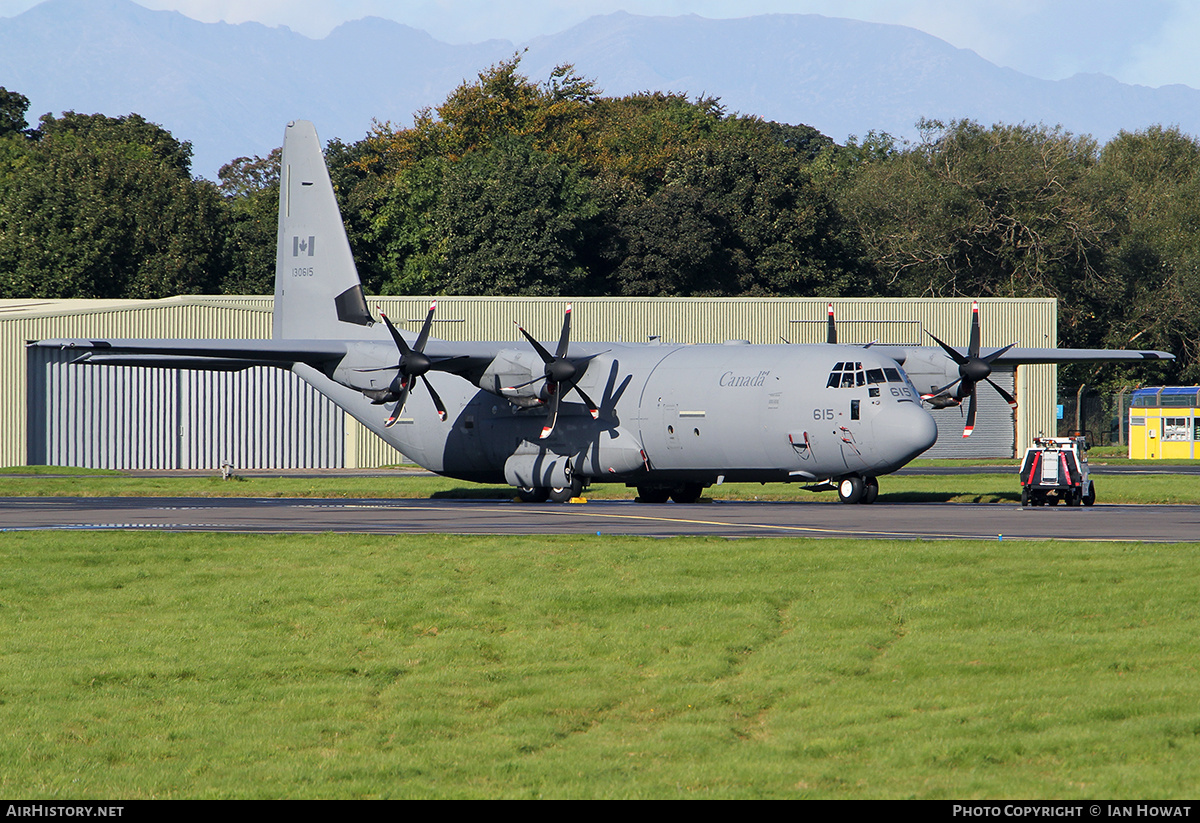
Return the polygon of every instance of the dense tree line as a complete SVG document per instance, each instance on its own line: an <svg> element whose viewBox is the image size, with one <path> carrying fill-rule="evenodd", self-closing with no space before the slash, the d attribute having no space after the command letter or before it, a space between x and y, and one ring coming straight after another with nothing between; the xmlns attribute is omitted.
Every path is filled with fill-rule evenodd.
<svg viewBox="0 0 1200 823"><path fill-rule="evenodd" d="M714 99L650 92L610 98L565 66L540 85L521 75L516 57L459 86L439 107L419 112L411 129L379 124L361 142L329 144L326 155L367 291L381 293L457 294L743 296L1048 296L1058 298L1062 345L1164 348L1181 358L1153 379L1200 381L1200 142L1169 127L1121 134L1105 145L1046 126L921 122L918 142L901 144L882 133L838 145L815 130L729 113ZM217 184L190 177L190 145L140 118L67 113L27 126L23 96L0 88L0 297L157 297L180 293L268 293L272 290L279 156L239 158L221 169ZM1079 366L1068 378L1092 382L1089 370Z"/></svg>

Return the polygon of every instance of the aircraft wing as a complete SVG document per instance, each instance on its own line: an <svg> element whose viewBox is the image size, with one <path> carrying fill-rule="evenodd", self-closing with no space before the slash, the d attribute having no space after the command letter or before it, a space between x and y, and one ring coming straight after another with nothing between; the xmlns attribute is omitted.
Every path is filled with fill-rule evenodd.
<svg viewBox="0 0 1200 823"><path fill-rule="evenodd" d="M329 373L344 360L355 360L365 341L269 339L48 339L29 342L29 346L76 351L80 356L75 362L97 365L131 366L210 370L238 370L254 366L272 366L289 368L296 363L303 363ZM487 343L461 343L431 340L429 352L434 360L433 369L477 379L492 361L503 344Z"/></svg>
<svg viewBox="0 0 1200 823"><path fill-rule="evenodd" d="M1079 362L1099 362L1131 360L1135 361L1174 360L1174 355L1165 351L1142 350L1078 349L1043 348L1018 348L1014 347L990 362L999 363L1022 364L1064 363Z"/></svg>
<svg viewBox="0 0 1200 823"><path fill-rule="evenodd" d="M1022 348L1012 347L988 362L1013 365L1028 364L1051 364L1081 362L1098 362L1174 360L1175 356L1169 352L1150 350L1085 349L1051 348ZM943 354L939 347L913 347L875 346L872 348L903 364L917 352L932 352ZM964 358L968 356L968 349L955 348ZM982 349L979 356L986 358L990 350ZM999 350L994 347L991 352Z"/></svg>
<svg viewBox="0 0 1200 823"><path fill-rule="evenodd" d="M77 351L81 354L79 361L100 365L126 365L156 367L233 370L260 365L267 365L288 368L294 363L301 362L317 367L339 361L347 354L347 345L341 341L323 341L244 339L218 340L140 339L48 339L30 342L29 346Z"/></svg>

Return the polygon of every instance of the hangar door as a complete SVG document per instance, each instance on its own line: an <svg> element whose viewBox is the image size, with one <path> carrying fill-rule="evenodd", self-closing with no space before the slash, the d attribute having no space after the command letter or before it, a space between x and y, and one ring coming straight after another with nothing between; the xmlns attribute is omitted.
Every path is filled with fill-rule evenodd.
<svg viewBox="0 0 1200 823"><path fill-rule="evenodd" d="M327 468L344 466L345 416L341 410L289 371L267 367L221 372L74 364L80 353L51 349L27 348L28 429L27 458L30 465L56 465L112 469L219 469L226 460L236 469L279 468Z"/></svg>

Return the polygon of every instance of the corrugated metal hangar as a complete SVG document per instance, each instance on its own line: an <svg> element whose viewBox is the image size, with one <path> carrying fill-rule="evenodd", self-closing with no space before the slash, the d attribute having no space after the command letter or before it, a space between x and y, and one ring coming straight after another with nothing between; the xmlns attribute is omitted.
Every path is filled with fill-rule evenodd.
<svg viewBox="0 0 1200 823"><path fill-rule="evenodd" d="M0 465L64 465L96 468L217 469L227 461L237 468L373 467L401 462L400 454L289 372L262 366L232 373L75 365L76 352L26 348L25 341L52 338L269 338L273 297L178 297L143 301L0 301L0 366L9 377L0 400ZM825 341L827 303L834 303L841 344L931 345L925 329L959 348L966 345L971 314L970 299L677 298L514 298L441 296L433 334L447 340L509 340L522 347L514 318L541 340L557 339L565 303L574 303L572 340L637 342L656 336L669 343L716 343L742 339L754 343L816 343ZM980 390L978 426L969 441L961 437L964 409L952 408L932 412L943 435L926 457L1012 457L1038 435L1055 433L1056 367L1038 365L996 370L991 378L1017 396L1017 416L993 391ZM1052 299L981 300L983 346L1057 346L1056 302ZM381 297L368 300L415 333L424 319L430 297Z"/></svg>

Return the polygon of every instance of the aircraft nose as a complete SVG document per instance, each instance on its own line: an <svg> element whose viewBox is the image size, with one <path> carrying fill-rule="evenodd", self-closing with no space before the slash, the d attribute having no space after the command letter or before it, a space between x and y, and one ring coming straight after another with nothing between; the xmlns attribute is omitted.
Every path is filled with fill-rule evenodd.
<svg viewBox="0 0 1200 823"><path fill-rule="evenodd" d="M899 468L929 449L937 441L937 425L930 414L916 403L904 402L886 409L874 418L872 427L879 454L893 469Z"/></svg>

